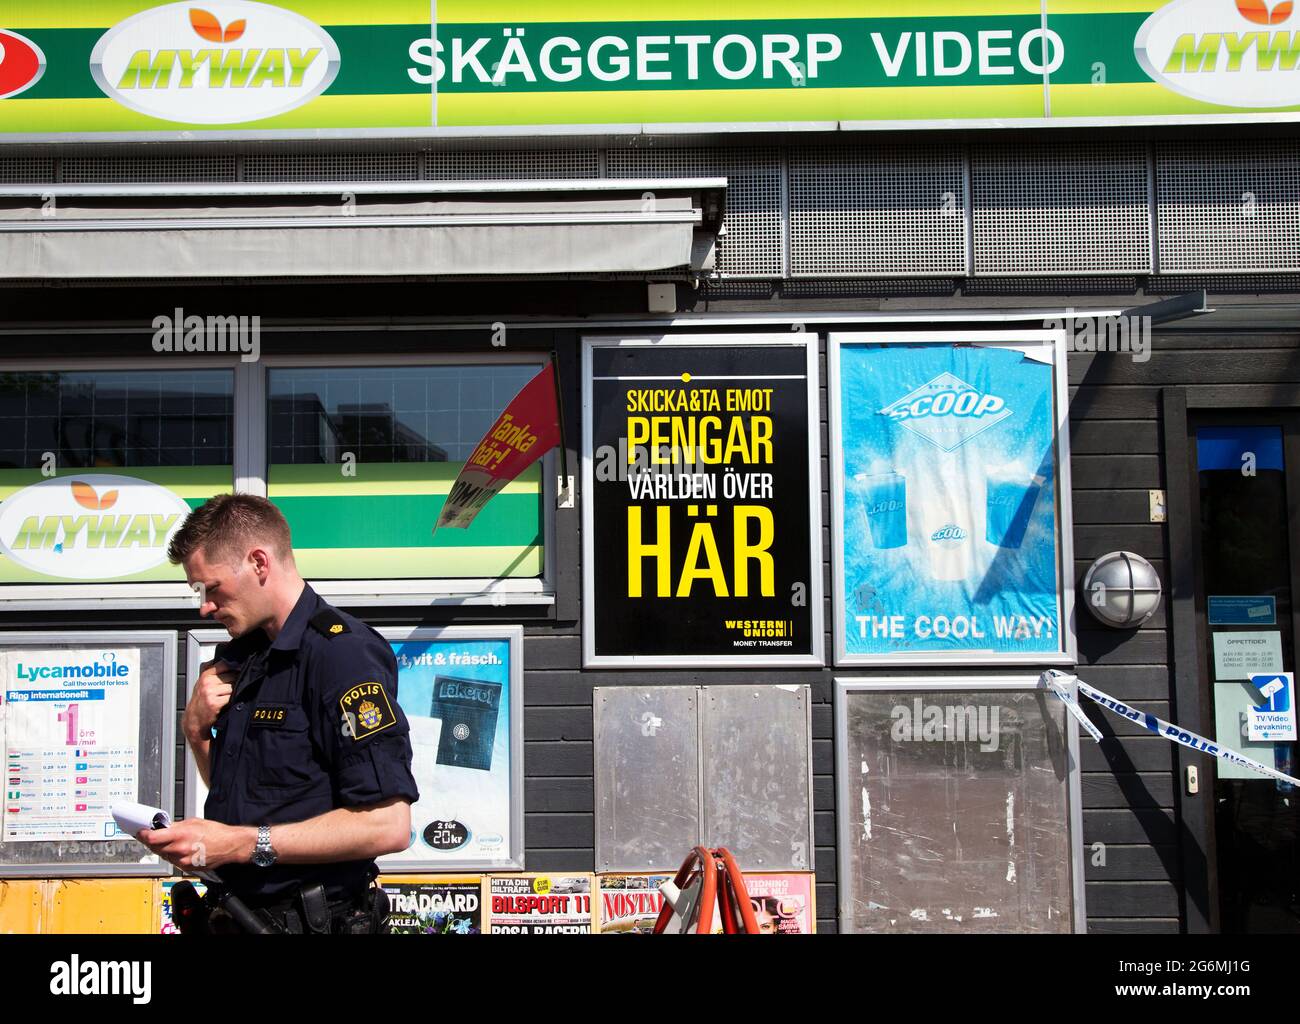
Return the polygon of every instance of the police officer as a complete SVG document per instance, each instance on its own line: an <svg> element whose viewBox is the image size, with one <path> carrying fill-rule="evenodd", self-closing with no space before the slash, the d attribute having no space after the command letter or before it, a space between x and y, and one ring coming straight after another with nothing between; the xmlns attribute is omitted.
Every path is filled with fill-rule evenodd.
<svg viewBox="0 0 1300 1024"><path fill-rule="evenodd" d="M216 618L235 639L218 647L214 661L204 666L182 719L185 736L209 791L204 818L184 819L163 830L139 833L138 838L165 859L188 871L215 871L226 889L273 929L294 932L382 931L387 911L386 896L372 884L377 874L374 857L407 849L410 836L410 804L418 800L407 721L398 703L396 663L390 645L370 627L324 602L297 573L287 521L272 503L255 495L217 495L192 512L171 542L168 554L202 595L201 615Z"/></svg>

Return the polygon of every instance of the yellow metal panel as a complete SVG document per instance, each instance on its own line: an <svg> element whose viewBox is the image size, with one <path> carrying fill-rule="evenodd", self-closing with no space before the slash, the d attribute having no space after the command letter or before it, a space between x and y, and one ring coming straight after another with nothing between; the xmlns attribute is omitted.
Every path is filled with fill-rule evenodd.
<svg viewBox="0 0 1300 1024"><path fill-rule="evenodd" d="M154 918L155 894L155 881L146 879L79 880L68 879L52 882L53 889L49 918L43 930L50 933L70 934L147 934L156 932L157 926Z"/></svg>
<svg viewBox="0 0 1300 1024"><path fill-rule="evenodd" d="M0 882L0 934L34 934L40 931L43 904L42 880L14 880Z"/></svg>

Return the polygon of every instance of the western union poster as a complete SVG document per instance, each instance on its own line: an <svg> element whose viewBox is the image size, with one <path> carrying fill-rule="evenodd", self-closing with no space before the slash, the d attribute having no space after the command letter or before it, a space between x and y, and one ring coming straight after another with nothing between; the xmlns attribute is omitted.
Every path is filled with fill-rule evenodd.
<svg viewBox="0 0 1300 1024"><path fill-rule="evenodd" d="M816 421L810 421L815 351L802 338L771 338L593 341L585 348L587 413L584 418L585 656L586 664L821 664L819 484L814 452Z"/></svg>

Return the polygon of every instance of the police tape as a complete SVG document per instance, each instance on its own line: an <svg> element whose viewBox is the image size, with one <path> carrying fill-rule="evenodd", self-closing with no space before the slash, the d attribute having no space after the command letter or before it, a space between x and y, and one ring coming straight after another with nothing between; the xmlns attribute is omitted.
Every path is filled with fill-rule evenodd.
<svg viewBox="0 0 1300 1024"><path fill-rule="evenodd" d="M1299 786L1300 780L1268 767L1235 751L1152 715L1134 709L1081 681L1075 676L1056 670L1047 670L1040 677L1040 682L1049 687L1063 702L1082 727L1099 743L1103 737L1101 731L1083 712L1076 697L1078 693L1154 733L1180 745L1220 758L1230 763Z"/></svg>

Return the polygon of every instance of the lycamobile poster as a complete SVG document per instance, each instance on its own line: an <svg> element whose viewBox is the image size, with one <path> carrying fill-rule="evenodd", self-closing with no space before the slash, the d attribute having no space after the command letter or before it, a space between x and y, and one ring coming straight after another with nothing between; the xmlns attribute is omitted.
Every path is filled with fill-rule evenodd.
<svg viewBox="0 0 1300 1024"><path fill-rule="evenodd" d="M883 0L816 0L796 6L777 0L746 0L723 9L681 0L642 6L584 0L391 0L362 4L344 0L183 0L8 0L0 10L0 138L137 134L178 138L217 132L238 135L456 131L616 125L662 130L690 123L810 124L855 128L914 122L973 124L1048 124L1081 117L1106 123L1300 117L1300 17L1287 0L941 0L911 7Z"/></svg>
<svg viewBox="0 0 1300 1024"><path fill-rule="evenodd" d="M120 835L111 815L112 804L136 799L139 764L140 651L130 648L31 649L0 653L0 744L5 756L5 799L0 816L0 842L50 842L62 840L106 840Z"/></svg>
<svg viewBox="0 0 1300 1024"><path fill-rule="evenodd" d="M590 340L584 351L584 660L587 665L822 664L819 471L815 457L815 345L790 335Z"/></svg>
<svg viewBox="0 0 1300 1024"><path fill-rule="evenodd" d="M833 335L831 351L832 423L837 548L837 660L843 664L900 661L1054 661L1069 656L1068 613L1062 583L1063 550L1059 512L1061 487L1055 344L1040 332L993 343L990 336Z"/></svg>

